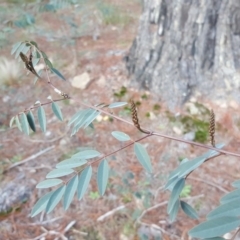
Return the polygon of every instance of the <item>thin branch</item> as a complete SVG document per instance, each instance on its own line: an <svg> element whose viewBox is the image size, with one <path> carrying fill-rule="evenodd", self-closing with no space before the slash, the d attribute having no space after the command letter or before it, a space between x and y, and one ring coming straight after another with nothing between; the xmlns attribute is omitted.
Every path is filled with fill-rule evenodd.
<svg viewBox="0 0 240 240"><path fill-rule="evenodd" d="M149 224L144 222L140 222L139 224L149 227L151 233L151 229L154 228L157 230L158 230L162 231L160 232L163 233L172 237L173 238L175 238L181 240L181 237L178 236L174 234L168 232L161 227L155 224Z"/></svg>
<svg viewBox="0 0 240 240"><path fill-rule="evenodd" d="M29 226L43 225L55 222L56 221L60 220L64 217L56 217L56 218L45 220L47 221L41 221L33 223L26 224ZM25 223L24 224L25 226Z"/></svg>
<svg viewBox="0 0 240 240"><path fill-rule="evenodd" d="M68 232L75 224L77 222L74 220L72 221L64 228L63 233L64 233Z"/></svg>
<svg viewBox="0 0 240 240"><path fill-rule="evenodd" d="M110 211L109 211L101 216L97 218L97 222L101 222L102 221L106 218L111 216L117 212L125 208L127 206L124 205L120 205L122 206L119 206L115 208Z"/></svg>
<svg viewBox="0 0 240 240"><path fill-rule="evenodd" d="M27 158L19 162L15 163L9 167L6 171L7 171L15 167L23 164L34 159L47 152L55 148L55 144L54 146L49 147L35 154L34 154Z"/></svg>
<svg viewBox="0 0 240 240"><path fill-rule="evenodd" d="M150 207L143 211L141 215L138 217L137 222L141 221L141 220L144 216L147 213L155 209L163 206L168 204L169 201L165 201L163 202L162 202ZM191 197L181 198L181 200L197 199L205 196L203 195L205 194L201 194L196 196Z"/></svg>
<svg viewBox="0 0 240 240"><path fill-rule="evenodd" d="M234 234L230 240L234 240L237 236L240 231L240 228L238 228L238 229L235 234Z"/></svg>
<svg viewBox="0 0 240 240"><path fill-rule="evenodd" d="M30 142L37 143L51 143L57 141L66 136L69 129L66 131L66 132L55 138L48 140L44 140L32 139L34 140L30 139L26 139Z"/></svg>
<svg viewBox="0 0 240 240"><path fill-rule="evenodd" d="M204 179L192 177L188 177L188 179L195 180L195 181L199 181L212 186L216 188L225 193L229 193L229 191L222 187L212 182L208 181Z"/></svg>

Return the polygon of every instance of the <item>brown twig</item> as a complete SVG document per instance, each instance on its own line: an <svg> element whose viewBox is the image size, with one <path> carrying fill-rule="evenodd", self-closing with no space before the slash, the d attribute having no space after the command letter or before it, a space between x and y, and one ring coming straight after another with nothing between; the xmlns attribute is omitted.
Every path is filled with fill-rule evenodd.
<svg viewBox="0 0 240 240"><path fill-rule="evenodd" d="M34 154L29 157L28 157L25 159L19 162L17 162L11 165L6 171L7 171L15 167L23 164L34 159L43 154L55 148L55 144L54 146L52 146L38 152L39 153Z"/></svg>

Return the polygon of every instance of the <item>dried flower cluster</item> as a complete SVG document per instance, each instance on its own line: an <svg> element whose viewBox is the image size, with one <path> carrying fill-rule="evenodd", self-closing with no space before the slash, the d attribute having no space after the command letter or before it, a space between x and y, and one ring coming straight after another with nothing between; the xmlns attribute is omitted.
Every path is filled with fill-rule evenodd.
<svg viewBox="0 0 240 240"><path fill-rule="evenodd" d="M146 131L142 129L141 128L140 126L138 117L137 112L136 106L133 100L132 99L130 100L131 106L132 120L134 124L135 127L142 132L146 134L148 134L151 132L147 131Z"/></svg>
<svg viewBox="0 0 240 240"><path fill-rule="evenodd" d="M213 110L211 110L210 115L209 130L210 140L213 147L215 147L215 135L214 137L215 131L215 115Z"/></svg>
<svg viewBox="0 0 240 240"><path fill-rule="evenodd" d="M132 99L130 100L131 106L132 120L134 124L135 127L139 129L140 129L140 126L138 118L136 106L133 100Z"/></svg>

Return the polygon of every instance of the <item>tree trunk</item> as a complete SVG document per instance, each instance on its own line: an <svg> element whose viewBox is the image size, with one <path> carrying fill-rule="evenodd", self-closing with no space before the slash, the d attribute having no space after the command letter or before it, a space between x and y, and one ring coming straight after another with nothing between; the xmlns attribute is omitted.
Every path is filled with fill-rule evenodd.
<svg viewBox="0 0 240 240"><path fill-rule="evenodd" d="M240 72L240 0L144 0L144 6L142 15L140 19L140 25L137 37L136 37L126 58L127 64L127 68L131 77L131 81L136 85L149 90L158 94L162 101L167 102L170 107L178 106L188 100L194 93L202 96L220 100L222 99L229 100L233 98L239 102Z"/></svg>

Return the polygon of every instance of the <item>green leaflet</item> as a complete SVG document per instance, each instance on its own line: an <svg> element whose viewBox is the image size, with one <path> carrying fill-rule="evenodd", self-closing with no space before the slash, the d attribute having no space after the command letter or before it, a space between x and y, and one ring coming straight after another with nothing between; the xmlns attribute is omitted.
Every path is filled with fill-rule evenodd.
<svg viewBox="0 0 240 240"><path fill-rule="evenodd" d="M145 169L147 171L151 173L152 173L152 167L150 158L146 150L142 145L143 144L138 143L134 143L134 151L136 155L138 160L140 163Z"/></svg>
<svg viewBox="0 0 240 240"><path fill-rule="evenodd" d="M72 158L85 159L89 159L97 157L101 155L101 153L95 150L84 150L82 151L81 151L71 156L73 157L70 158L74 159Z"/></svg>
<svg viewBox="0 0 240 240"><path fill-rule="evenodd" d="M38 46L36 42L32 41L29 42L36 47L37 49L38 47Z"/></svg>
<svg viewBox="0 0 240 240"><path fill-rule="evenodd" d="M71 136L75 134L80 128L84 127L86 128L100 113L98 111L91 109L81 110L77 118L74 122L74 127L73 127Z"/></svg>
<svg viewBox="0 0 240 240"><path fill-rule="evenodd" d="M44 210L45 210L46 207L48 202L54 191L54 190L50 192L41 197L34 206L31 212L31 217L34 217L35 216Z"/></svg>
<svg viewBox="0 0 240 240"><path fill-rule="evenodd" d="M42 132L46 132L46 117L44 109L41 105L38 109L38 119L40 126L40 127L42 131Z"/></svg>
<svg viewBox="0 0 240 240"><path fill-rule="evenodd" d="M61 110L57 104L58 103L52 102L52 110L56 117L61 121L63 121L63 118Z"/></svg>
<svg viewBox="0 0 240 240"><path fill-rule="evenodd" d="M103 196L105 192L108 180L109 174L109 168L107 160L104 159L103 162L102 160L98 167L97 177L98 189L101 196Z"/></svg>
<svg viewBox="0 0 240 240"><path fill-rule="evenodd" d="M78 175L77 175L73 177L69 182L66 187L65 193L63 199L63 203L65 211L66 210L68 209L73 199L75 193L77 189L78 183Z"/></svg>
<svg viewBox="0 0 240 240"><path fill-rule="evenodd" d="M87 167L81 172L79 179L78 188L77 186L78 190L78 199L81 200L85 193L89 184L92 174L92 169L91 165Z"/></svg>
<svg viewBox="0 0 240 240"><path fill-rule="evenodd" d="M16 120L16 124L19 130L22 132L22 128L20 123L18 115L16 115L15 120Z"/></svg>
<svg viewBox="0 0 240 240"><path fill-rule="evenodd" d="M65 192L66 188L66 185L64 185L60 187L54 191L49 200L46 207L46 212L49 213L53 210L60 201Z"/></svg>
<svg viewBox="0 0 240 240"><path fill-rule="evenodd" d="M180 178L184 177L197 168L208 159L212 157L216 156L219 154L218 152L213 150L210 150L208 151L202 155L190 161L186 161L186 162L180 164L175 170L171 172L169 179L169 180L174 177L178 176L178 178ZM221 149L224 145L225 144L217 144L216 147L217 148Z"/></svg>
<svg viewBox="0 0 240 240"><path fill-rule="evenodd" d="M48 58L44 58L44 61L49 68L51 69L53 67L51 62Z"/></svg>
<svg viewBox="0 0 240 240"><path fill-rule="evenodd" d="M40 59L41 58L33 58L32 63L34 68L38 63L39 63Z"/></svg>
<svg viewBox="0 0 240 240"><path fill-rule="evenodd" d="M15 120L15 116L11 118L9 125L10 129L12 127Z"/></svg>
<svg viewBox="0 0 240 240"><path fill-rule="evenodd" d="M213 238L205 238L201 240L227 240L225 238L219 237L215 237Z"/></svg>
<svg viewBox="0 0 240 240"><path fill-rule="evenodd" d="M237 181L234 181L231 185L236 188L240 188L240 180L235 180Z"/></svg>
<svg viewBox="0 0 240 240"><path fill-rule="evenodd" d="M179 199L177 199L177 200L173 206L169 214L169 217L172 223L176 218L177 214L178 213L180 204L179 203Z"/></svg>
<svg viewBox="0 0 240 240"><path fill-rule="evenodd" d="M15 43L12 47L11 54L12 55L15 53L22 43L23 42L19 42Z"/></svg>
<svg viewBox="0 0 240 240"><path fill-rule="evenodd" d="M56 74L59 78L66 81L65 77L56 69L52 67L51 66L51 71Z"/></svg>
<svg viewBox="0 0 240 240"><path fill-rule="evenodd" d="M27 118L25 114L26 113L22 113L20 116L21 127L23 132L27 135L29 135L29 127Z"/></svg>
<svg viewBox="0 0 240 240"><path fill-rule="evenodd" d="M167 189L171 191L172 191L172 190L175 185L181 178L178 178L176 175L175 177L170 179L166 184L165 186L165 190L167 190Z"/></svg>
<svg viewBox="0 0 240 240"><path fill-rule="evenodd" d="M170 199L168 203L167 211L170 215L170 213L176 202L179 198L179 196L181 192L184 187L185 183L185 179L183 178L179 180L174 187L171 194Z"/></svg>
<svg viewBox="0 0 240 240"><path fill-rule="evenodd" d="M61 179L47 179L49 180L45 180L37 184L36 188L47 188L52 187L58 185L63 182Z"/></svg>
<svg viewBox="0 0 240 240"><path fill-rule="evenodd" d="M28 123L30 127L33 131L33 132L37 132L36 131L34 119L34 117L31 111L30 110L27 114L27 117Z"/></svg>
<svg viewBox="0 0 240 240"><path fill-rule="evenodd" d="M213 210L207 215L207 219L213 219L226 216L235 217L239 217L240 215L240 209L239 198L230 202L228 202L219 206Z"/></svg>
<svg viewBox="0 0 240 240"><path fill-rule="evenodd" d="M71 159L67 159L62 161L56 165L56 168L60 169L61 168L65 169L68 168L73 168L81 166L87 163L88 162L84 159L69 158Z"/></svg>
<svg viewBox="0 0 240 240"><path fill-rule="evenodd" d="M129 141L130 139L130 137L126 134L122 132L118 131L114 131L111 133L113 137L120 141Z"/></svg>
<svg viewBox="0 0 240 240"><path fill-rule="evenodd" d="M73 169L69 169L66 168L62 169L55 169L51 171L47 174L46 178L53 178L65 176L70 174L74 172L74 171Z"/></svg>
<svg viewBox="0 0 240 240"><path fill-rule="evenodd" d="M97 117L98 116L101 114L99 111L95 111L85 120L84 124L84 128L88 127Z"/></svg>
<svg viewBox="0 0 240 240"><path fill-rule="evenodd" d="M81 110L77 112L72 116L72 117L68 123L68 127L69 126L75 122L83 113L83 112L87 110Z"/></svg>
<svg viewBox="0 0 240 240"><path fill-rule="evenodd" d="M212 219L202 223L198 225L189 231L189 235L192 237L199 238L211 238L220 236L233 230L238 227L239 227L240 223L240 219L236 217L219 217L221 218Z"/></svg>
<svg viewBox="0 0 240 240"><path fill-rule="evenodd" d="M240 198L240 189L237 189L223 196L220 200L221 204L224 204L235 200Z"/></svg>
<svg viewBox="0 0 240 240"><path fill-rule="evenodd" d="M30 49L30 46L26 45L25 44L21 51L23 54L24 52L25 56Z"/></svg>
<svg viewBox="0 0 240 240"><path fill-rule="evenodd" d="M48 58L45 52L41 51L42 56L44 59L48 59Z"/></svg>
<svg viewBox="0 0 240 240"><path fill-rule="evenodd" d="M22 51L25 47L25 43L22 43L17 49L15 53L15 59L19 57L20 52L22 52Z"/></svg>
<svg viewBox="0 0 240 240"><path fill-rule="evenodd" d="M114 108L121 107L128 104L126 103L128 102L116 102L111 104L107 107L110 108Z"/></svg>
<svg viewBox="0 0 240 240"><path fill-rule="evenodd" d="M180 201L180 204L182 209L186 215L194 219L198 219L198 216L195 210L187 203L183 201Z"/></svg>

